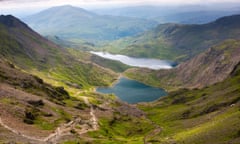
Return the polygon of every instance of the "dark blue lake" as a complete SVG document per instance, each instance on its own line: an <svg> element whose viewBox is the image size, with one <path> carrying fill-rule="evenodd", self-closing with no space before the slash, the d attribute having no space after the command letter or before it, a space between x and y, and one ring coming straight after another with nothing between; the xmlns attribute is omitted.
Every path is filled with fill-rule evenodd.
<svg viewBox="0 0 240 144"><path fill-rule="evenodd" d="M152 87L139 82L134 80L131 80L123 77L119 79L119 80L113 87L97 88L97 92L108 94L110 94L112 93L119 97L121 100L132 104L134 103L143 102L150 102L155 100L161 97L161 96L165 96L167 94L163 89L159 88Z"/></svg>

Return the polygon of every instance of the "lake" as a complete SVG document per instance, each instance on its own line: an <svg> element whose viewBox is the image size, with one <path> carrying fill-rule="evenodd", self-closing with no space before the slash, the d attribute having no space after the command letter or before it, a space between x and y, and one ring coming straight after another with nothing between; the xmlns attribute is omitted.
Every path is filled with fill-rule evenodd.
<svg viewBox="0 0 240 144"><path fill-rule="evenodd" d="M170 69L176 66L177 64L178 63L166 60L153 59L147 58L136 58L123 55L114 55L107 52L95 52L91 51L91 53L107 59L109 59L119 61L130 66L140 67L152 69L156 70L163 69Z"/></svg>
<svg viewBox="0 0 240 144"><path fill-rule="evenodd" d="M121 77L116 84L112 87L105 87L97 88L97 92L108 94L110 94L112 93L116 95L121 100L132 104L142 102L150 102L156 100L162 96L164 96L167 94L163 89L159 88L152 87L144 84L137 81L128 79L123 77Z"/></svg>

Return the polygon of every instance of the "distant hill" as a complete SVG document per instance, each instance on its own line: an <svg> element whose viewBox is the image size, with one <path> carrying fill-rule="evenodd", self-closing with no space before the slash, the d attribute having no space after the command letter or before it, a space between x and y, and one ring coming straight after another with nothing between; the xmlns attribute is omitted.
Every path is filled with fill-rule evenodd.
<svg viewBox="0 0 240 144"><path fill-rule="evenodd" d="M169 59L179 61L184 61L194 56L212 46L224 40L229 39L240 39L240 15L232 15L234 16L229 16L218 19L215 21L207 24L197 25L168 24L161 24L156 28L141 35L135 37L127 38L115 41L103 47L105 50L137 57L150 57L164 59Z"/></svg>
<svg viewBox="0 0 240 144"><path fill-rule="evenodd" d="M91 86L102 85L109 85L116 79L117 75L113 72L97 65L89 61L81 60L84 58L76 58L65 49L62 48L44 38L32 30L25 24L16 18L10 15L8 16L0 16L0 56L12 62L22 69L32 73L43 73L48 79L52 79L57 80L62 83L70 85L74 85L80 88L87 88Z"/></svg>
<svg viewBox="0 0 240 144"><path fill-rule="evenodd" d="M153 85L165 88L171 90L182 88L202 88L216 83L222 81L228 77L233 72L236 67L240 62L240 40L228 40L216 46L210 48L206 51L196 56L190 60L180 64L180 65L175 68L168 70L163 70L155 71L144 69L146 70L140 69L132 69L127 71L127 75L132 78L136 78L137 79Z"/></svg>
<svg viewBox="0 0 240 144"><path fill-rule="evenodd" d="M24 21L32 28L41 34L45 36L46 35L57 36L66 40L71 40L82 39L93 42L105 40L114 40L122 37L131 36L135 35L139 33L147 30L157 25L157 23L151 20L142 19L136 18L130 18L117 16L103 15L98 15L80 8L66 5L67 6L61 6L48 9L36 14L25 18Z"/></svg>

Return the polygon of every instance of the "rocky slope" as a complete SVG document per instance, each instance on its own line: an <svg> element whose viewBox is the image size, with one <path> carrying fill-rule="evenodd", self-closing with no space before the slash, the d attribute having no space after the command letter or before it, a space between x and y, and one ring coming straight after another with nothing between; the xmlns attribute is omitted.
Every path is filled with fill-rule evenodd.
<svg viewBox="0 0 240 144"><path fill-rule="evenodd" d="M181 64L176 67L176 68L168 70L164 70L154 71L145 69L131 69L126 72L127 76L143 81L147 83L162 87L167 89L190 88L202 88L214 84L223 80L227 78L235 68L240 61L240 54L239 56L240 48L240 41L236 40L228 40L220 44L210 48L205 52L202 53L188 61Z"/></svg>

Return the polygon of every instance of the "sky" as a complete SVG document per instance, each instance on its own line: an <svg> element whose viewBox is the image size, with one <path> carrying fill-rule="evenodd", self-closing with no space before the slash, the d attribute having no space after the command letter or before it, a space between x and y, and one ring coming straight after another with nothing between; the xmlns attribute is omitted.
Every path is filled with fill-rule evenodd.
<svg viewBox="0 0 240 144"><path fill-rule="evenodd" d="M0 0L0 14L10 14L22 16L25 14L28 14L35 13L39 11L50 7L64 5L71 5L80 7L88 9L92 9L110 7L124 6L141 5L193 5L197 4L206 5L212 3L233 3L240 2L240 0Z"/></svg>

